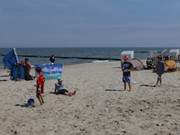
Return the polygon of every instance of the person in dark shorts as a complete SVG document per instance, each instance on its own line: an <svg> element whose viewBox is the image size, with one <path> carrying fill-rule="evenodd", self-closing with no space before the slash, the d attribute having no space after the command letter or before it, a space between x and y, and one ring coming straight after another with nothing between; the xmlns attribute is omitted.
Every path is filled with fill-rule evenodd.
<svg viewBox="0 0 180 135"><path fill-rule="evenodd" d="M125 91L127 87L127 83L129 87L129 91L131 91L131 87L132 89L131 84L131 75L130 71L132 67L132 65L129 61L128 63L128 57L126 54L123 58L122 69L123 75L122 80L124 84L124 89Z"/></svg>
<svg viewBox="0 0 180 135"><path fill-rule="evenodd" d="M155 86L155 87L158 86L159 82L161 86L162 82L162 75L165 71L165 67L163 61L162 62L162 57L160 56L158 56L158 60L155 68L155 71L157 75L157 80Z"/></svg>
<svg viewBox="0 0 180 135"><path fill-rule="evenodd" d="M54 93L57 94L61 94L69 96L72 96L76 94L76 91L71 92L64 88L64 84L63 86L62 81L61 79L58 79L58 81L55 85L55 89Z"/></svg>

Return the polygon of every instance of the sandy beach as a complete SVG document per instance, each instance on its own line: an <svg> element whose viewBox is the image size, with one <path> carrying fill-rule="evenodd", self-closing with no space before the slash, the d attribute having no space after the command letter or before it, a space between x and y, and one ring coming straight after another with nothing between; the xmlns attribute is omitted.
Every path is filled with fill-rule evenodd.
<svg viewBox="0 0 180 135"><path fill-rule="evenodd" d="M152 87L155 83L157 75L150 70L134 71L132 72L133 84L133 89L131 92L123 91L122 74L119 62L106 62L102 63L92 63L72 65L64 66L63 73L64 86L68 89L77 91L76 95L71 97L60 95L53 95L55 80L47 81L45 83L45 97L44 95L45 105L40 106L38 100L36 99L34 108L22 107L29 97L34 96L35 98L35 80L31 81L13 81L9 80L7 71L0 69L0 135L180 135L180 71L163 74L163 83L161 87Z"/></svg>

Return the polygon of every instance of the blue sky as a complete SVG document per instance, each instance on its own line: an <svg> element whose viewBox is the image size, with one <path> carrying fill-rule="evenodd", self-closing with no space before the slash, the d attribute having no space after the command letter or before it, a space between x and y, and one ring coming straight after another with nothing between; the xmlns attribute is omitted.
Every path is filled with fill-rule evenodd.
<svg viewBox="0 0 180 135"><path fill-rule="evenodd" d="M159 46L163 47L174 46L180 47L180 19L179 15L180 11L180 0L0 0L0 47L52 47L76 47L81 46L85 47L94 46L102 47L104 46L108 47L115 46L119 47L126 46L132 46L136 47L139 46L148 47Z"/></svg>

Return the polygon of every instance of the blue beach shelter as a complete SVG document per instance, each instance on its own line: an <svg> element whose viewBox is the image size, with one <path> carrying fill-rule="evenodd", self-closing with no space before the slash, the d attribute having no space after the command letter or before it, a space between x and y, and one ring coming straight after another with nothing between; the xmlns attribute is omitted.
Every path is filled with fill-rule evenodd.
<svg viewBox="0 0 180 135"><path fill-rule="evenodd" d="M14 47L13 49L11 49L8 53L4 55L3 59L4 67L9 69L11 73L10 74L12 80L23 79L24 79L24 69L23 65L19 64L19 60L17 55L16 50Z"/></svg>
<svg viewBox="0 0 180 135"><path fill-rule="evenodd" d="M5 68L7 68L11 70L13 67L15 65L20 62L19 61L16 51L16 49L14 48L12 49L8 52L8 53L4 55L3 61Z"/></svg>

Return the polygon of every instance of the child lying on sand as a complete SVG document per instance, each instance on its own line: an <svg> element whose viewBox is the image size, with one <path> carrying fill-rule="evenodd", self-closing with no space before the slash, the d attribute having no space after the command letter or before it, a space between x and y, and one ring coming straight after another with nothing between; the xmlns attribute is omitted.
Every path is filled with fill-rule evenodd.
<svg viewBox="0 0 180 135"><path fill-rule="evenodd" d="M64 84L63 86L62 81L61 79L58 79L58 81L55 85L55 89L54 93L57 94L61 94L69 96L72 96L76 94L76 91L71 92L64 88Z"/></svg>

